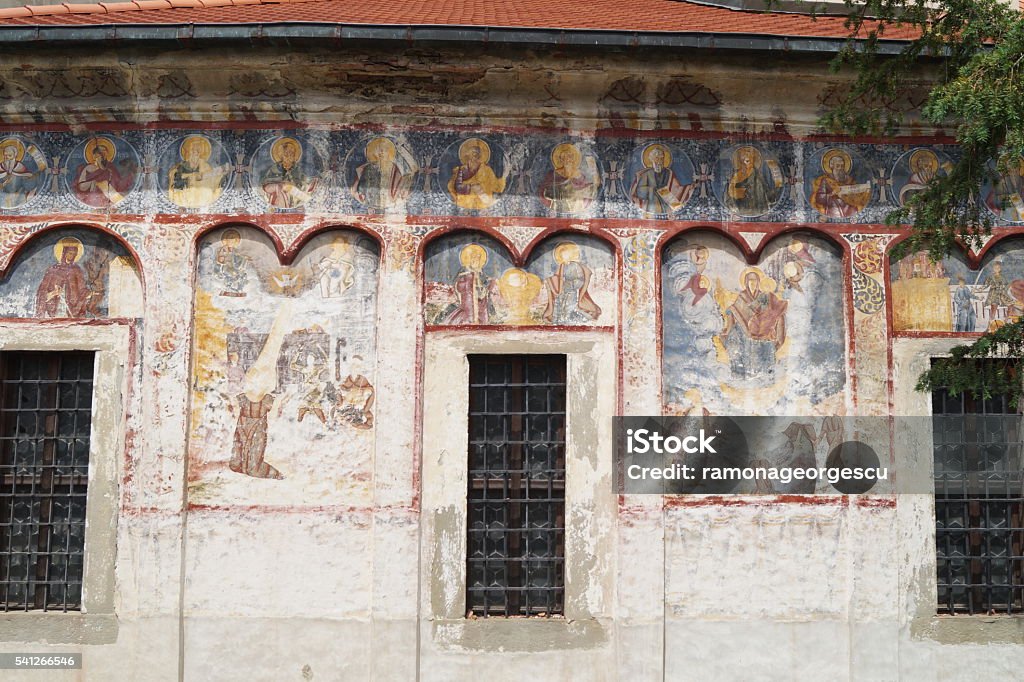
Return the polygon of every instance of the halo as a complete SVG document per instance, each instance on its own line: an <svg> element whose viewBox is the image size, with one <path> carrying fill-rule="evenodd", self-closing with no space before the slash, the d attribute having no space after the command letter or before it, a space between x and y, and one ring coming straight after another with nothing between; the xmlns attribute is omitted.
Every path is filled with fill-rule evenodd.
<svg viewBox="0 0 1024 682"><path fill-rule="evenodd" d="M939 165L937 155L932 150L926 149L918 149L911 154L908 164L912 172L914 172L919 159L926 158L930 158L932 161L935 168L937 169Z"/></svg>
<svg viewBox="0 0 1024 682"><path fill-rule="evenodd" d="M281 163L282 153L285 146L294 146L297 150L295 164L302 158L302 146L300 142L294 138L288 137L282 137L273 143L270 150L270 155L273 161L277 163Z"/></svg>
<svg viewBox="0 0 1024 682"><path fill-rule="evenodd" d="M783 267L783 274L787 280L792 279L798 275L802 275L803 268L798 261L788 261Z"/></svg>
<svg viewBox="0 0 1024 682"><path fill-rule="evenodd" d="M469 244L462 249L460 253L460 262L464 267L472 269L471 263L481 257L482 259L481 268L487 263L487 252L483 247L477 244ZM474 258L476 255L478 258Z"/></svg>
<svg viewBox="0 0 1024 682"><path fill-rule="evenodd" d="M731 157L734 169L740 166L739 160L742 152L747 151L753 152L754 160L753 168L760 168L763 163L763 158L761 152L758 148L749 145L745 145L734 150Z"/></svg>
<svg viewBox="0 0 1024 682"><path fill-rule="evenodd" d="M561 265L567 262L576 262L580 260L580 248L575 242L564 242L557 245L554 249L553 255L556 262Z"/></svg>
<svg viewBox="0 0 1024 682"><path fill-rule="evenodd" d="M223 243L230 243L233 245L237 245L241 240L241 236L237 229L229 228L221 236L220 241Z"/></svg>
<svg viewBox="0 0 1024 682"><path fill-rule="evenodd" d="M561 168L559 159L563 152L569 151L572 156L572 164L578 168L582 160L582 152L572 143L562 143L555 146L551 152L550 157L552 164L555 169Z"/></svg>
<svg viewBox="0 0 1024 682"><path fill-rule="evenodd" d="M331 241L330 246L331 252L336 254L343 255L351 252L352 248L351 242L345 235L336 235Z"/></svg>
<svg viewBox="0 0 1024 682"><path fill-rule="evenodd" d="M762 288L767 278L763 271L760 268L751 266L744 269L740 275L739 281L741 289L745 289L746 280L749 274L752 273L756 274L758 278L758 284L759 290L763 290Z"/></svg>
<svg viewBox="0 0 1024 682"><path fill-rule="evenodd" d="M470 138L460 145L458 154L459 158L462 163L467 163L467 159L470 151L474 148L479 149L480 155L480 163L485 164L489 161L491 154L488 144L481 139L477 138Z"/></svg>
<svg viewBox="0 0 1024 682"><path fill-rule="evenodd" d="M848 173L852 170L852 157L844 150L836 148L830 150L823 155L821 162L821 167L826 174L830 174L831 172L829 164L832 158L839 157L843 159L845 172Z"/></svg>
<svg viewBox="0 0 1024 682"><path fill-rule="evenodd" d="M528 273L522 269L516 268L510 268L504 272L501 279L505 284L514 288L520 288L525 286L528 280Z"/></svg>
<svg viewBox="0 0 1024 682"><path fill-rule="evenodd" d="M55 243L53 251L55 259L59 263L63 262L63 253L66 247L73 247L77 249L77 254L74 260L75 264L82 258L84 250L82 242L77 238L68 236L62 238Z"/></svg>
<svg viewBox="0 0 1024 682"><path fill-rule="evenodd" d="M0 142L0 156L2 156L4 148L13 147L17 150L16 157L16 161L19 162L23 159L25 152L25 147L17 138L7 138Z"/></svg>
<svg viewBox="0 0 1024 682"><path fill-rule="evenodd" d="M393 162L397 154L397 150L395 144L390 139L382 137L378 137L371 140L366 144L365 153L367 160L375 160L377 156L377 150L383 147L387 150L387 161Z"/></svg>
<svg viewBox="0 0 1024 682"><path fill-rule="evenodd" d="M201 135L192 135L185 138L180 145L179 150L180 157L184 160L187 158L189 148L196 146L200 146L199 158L205 162L209 159L212 153L212 145L209 139Z"/></svg>
<svg viewBox="0 0 1024 682"><path fill-rule="evenodd" d="M108 163L116 157L116 148L113 142L107 138L97 137L90 140L85 147L83 155L87 162L94 163L95 155L98 148L102 148L106 153Z"/></svg>
<svg viewBox="0 0 1024 682"><path fill-rule="evenodd" d="M671 166L672 160L672 156L668 147L662 144L655 143L650 145L645 148L642 154L642 159L643 165L647 168L653 167L653 162L649 159L654 150L659 149L663 152L664 158L663 167L667 167Z"/></svg>

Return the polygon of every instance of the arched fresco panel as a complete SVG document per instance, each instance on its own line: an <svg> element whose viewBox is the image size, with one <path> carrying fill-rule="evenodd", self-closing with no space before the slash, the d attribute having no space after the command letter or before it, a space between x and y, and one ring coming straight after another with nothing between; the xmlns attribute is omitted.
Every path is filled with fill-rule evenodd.
<svg viewBox="0 0 1024 682"><path fill-rule="evenodd" d="M735 246L719 234L700 232L685 235L668 244L662 262L663 366L664 404L667 413L687 414L696 409L716 414L774 414L833 413L842 406L845 381L845 327L842 302L842 258L839 249L819 237L801 233L782 237L769 245L757 267L748 266Z"/></svg>
<svg viewBox="0 0 1024 682"><path fill-rule="evenodd" d="M108 235L89 229L61 229L48 232L34 239L21 252L0 285L0 318L134 318L142 315L142 285L136 263L125 247Z"/></svg>
<svg viewBox="0 0 1024 682"><path fill-rule="evenodd" d="M575 233L552 236L534 249L524 268L515 267L502 244L483 234L462 232L440 238L428 246L425 267L425 314L427 323L437 325L526 325L593 326L613 324L615 313L614 256L611 247L596 237Z"/></svg>
<svg viewBox="0 0 1024 682"><path fill-rule="evenodd" d="M994 329L1024 313L1024 241L1016 239L998 243L986 255L980 268L973 271L961 253L955 252L934 264L925 253L913 254L892 263L890 274L892 290L893 328L897 331L980 332Z"/></svg>
<svg viewBox="0 0 1024 682"><path fill-rule="evenodd" d="M206 235L199 247L195 311L195 351L189 468L190 504L363 504L371 502L371 466L374 442L374 393L376 290L379 249L374 241L360 232L337 230L315 236L291 266L281 266L269 239L249 228L227 228Z"/></svg>

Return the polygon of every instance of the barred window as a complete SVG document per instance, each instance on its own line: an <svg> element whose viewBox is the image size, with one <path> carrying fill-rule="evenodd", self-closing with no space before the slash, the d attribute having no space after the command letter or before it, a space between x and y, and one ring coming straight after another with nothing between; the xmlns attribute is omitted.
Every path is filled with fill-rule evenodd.
<svg viewBox="0 0 1024 682"><path fill-rule="evenodd" d="M85 514L89 456L94 360L93 352L0 352L0 605L4 611L68 611L81 609L84 550Z"/></svg>
<svg viewBox="0 0 1024 682"><path fill-rule="evenodd" d="M564 591L565 445L566 403L566 357L561 355L470 356L467 587L467 611L474 616L549 616L563 614Z"/></svg>
<svg viewBox="0 0 1024 682"><path fill-rule="evenodd" d="M938 608L939 614L1021 614L1024 610L1024 477L1022 473L1020 415L1011 408L1008 395L996 395L983 400L964 393L954 397L944 390L933 392L933 425L934 447Z"/></svg>

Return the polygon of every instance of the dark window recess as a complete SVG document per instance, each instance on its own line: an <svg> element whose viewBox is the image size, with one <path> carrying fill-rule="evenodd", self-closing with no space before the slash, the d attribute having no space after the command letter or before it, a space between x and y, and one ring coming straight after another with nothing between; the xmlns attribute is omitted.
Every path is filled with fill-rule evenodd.
<svg viewBox="0 0 1024 682"><path fill-rule="evenodd" d="M563 614L564 604L565 435L566 413L566 356L529 355L521 356L470 356L467 587L467 612L477 616L550 616Z"/></svg>
<svg viewBox="0 0 1024 682"><path fill-rule="evenodd" d="M938 608L939 614L1021 614L1024 610L1024 481L1022 475L1020 414L1011 409L1009 396L997 395L987 399L975 398L966 393L953 397L943 390L933 392L933 402Z"/></svg>
<svg viewBox="0 0 1024 682"><path fill-rule="evenodd" d="M81 608L86 497L90 438L94 355L90 352L0 352L0 605L4 611L69 611Z"/></svg>

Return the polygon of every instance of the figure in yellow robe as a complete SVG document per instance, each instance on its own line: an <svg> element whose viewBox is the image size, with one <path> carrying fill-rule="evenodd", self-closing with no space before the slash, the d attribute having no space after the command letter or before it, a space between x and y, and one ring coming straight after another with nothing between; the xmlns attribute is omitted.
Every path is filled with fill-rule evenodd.
<svg viewBox="0 0 1024 682"><path fill-rule="evenodd" d="M454 168L447 186L449 192L456 205L463 209L478 210L490 208L497 201L497 196L505 190L509 170L507 163L502 176L498 177L488 164L491 152L486 142L477 138L472 138L463 143L459 149L460 165Z"/></svg>

